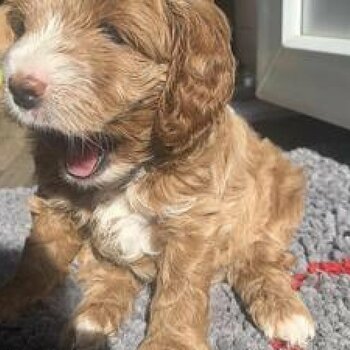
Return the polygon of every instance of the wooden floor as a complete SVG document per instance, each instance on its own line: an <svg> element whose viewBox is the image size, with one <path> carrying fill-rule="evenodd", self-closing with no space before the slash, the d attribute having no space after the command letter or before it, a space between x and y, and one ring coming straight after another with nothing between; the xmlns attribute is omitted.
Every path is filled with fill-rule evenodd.
<svg viewBox="0 0 350 350"><path fill-rule="evenodd" d="M24 188L33 184L34 165L29 151L30 147L24 130L19 127L8 118L4 114L3 108L0 107L0 188L9 188L23 186Z"/></svg>

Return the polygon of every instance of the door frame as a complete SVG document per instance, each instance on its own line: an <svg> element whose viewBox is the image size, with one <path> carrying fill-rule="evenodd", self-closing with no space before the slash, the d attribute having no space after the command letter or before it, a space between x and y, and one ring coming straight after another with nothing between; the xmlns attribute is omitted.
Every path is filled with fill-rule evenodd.
<svg viewBox="0 0 350 350"><path fill-rule="evenodd" d="M282 42L284 47L294 49L325 53L336 54L350 56L350 40L331 37L330 38L324 37L303 35L302 30L302 22L303 0L283 0L282 17L283 18L282 25Z"/></svg>
<svg viewBox="0 0 350 350"><path fill-rule="evenodd" d="M344 127L350 128L350 40L342 39L305 36L301 33L302 9L302 0L259 0L258 5L258 43L257 94L259 98Z"/></svg>

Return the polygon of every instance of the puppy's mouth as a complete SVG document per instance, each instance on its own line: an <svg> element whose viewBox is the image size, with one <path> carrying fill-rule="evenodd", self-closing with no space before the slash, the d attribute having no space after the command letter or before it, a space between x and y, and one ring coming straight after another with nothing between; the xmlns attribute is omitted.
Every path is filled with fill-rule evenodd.
<svg viewBox="0 0 350 350"><path fill-rule="evenodd" d="M106 150L99 145L91 142L84 141L84 143L78 147L68 147L66 152L65 165L66 170L67 174L74 178L81 180L88 179L92 177L102 170L105 164L106 160Z"/></svg>

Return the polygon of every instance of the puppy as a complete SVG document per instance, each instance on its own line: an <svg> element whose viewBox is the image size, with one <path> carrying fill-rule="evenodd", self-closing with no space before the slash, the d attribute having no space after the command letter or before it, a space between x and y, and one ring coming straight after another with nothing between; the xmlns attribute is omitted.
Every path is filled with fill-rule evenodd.
<svg viewBox="0 0 350 350"><path fill-rule="evenodd" d="M147 335L139 350L207 350L209 290L213 281L226 280L240 296L255 323L270 338L279 338L294 345L303 345L314 336L314 324L306 307L291 287L290 269L294 261L287 248L302 217L304 182L301 170L290 164L276 147L266 140L261 140L229 106L234 86L234 62L230 46L230 31L225 17L211 0L9 0L3 9L15 38L5 57L5 98L10 114L32 131L39 189L31 204L33 227L16 275L0 292L0 312L2 321L14 317L29 305L46 296L67 275L70 262L77 257L80 267L77 277L84 290L84 297L62 335L62 349L101 349L106 345L108 334L115 331L131 311L134 299L144 284L151 282L154 288Z"/></svg>

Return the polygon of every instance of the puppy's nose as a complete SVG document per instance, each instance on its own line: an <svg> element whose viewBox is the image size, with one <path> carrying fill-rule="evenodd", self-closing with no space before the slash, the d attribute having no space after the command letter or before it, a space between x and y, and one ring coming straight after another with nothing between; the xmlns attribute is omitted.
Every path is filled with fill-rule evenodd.
<svg viewBox="0 0 350 350"><path fill-rule="evenodd" d="M22 76L24 75L16 75L9 78L9 89L13 96L14 102L20 107L24 109L29 110L33 109L39 106L41 102L47 87L46 83L30 75Z"/></svg>

